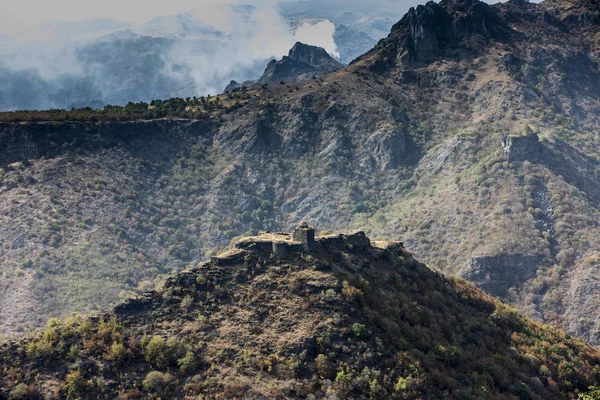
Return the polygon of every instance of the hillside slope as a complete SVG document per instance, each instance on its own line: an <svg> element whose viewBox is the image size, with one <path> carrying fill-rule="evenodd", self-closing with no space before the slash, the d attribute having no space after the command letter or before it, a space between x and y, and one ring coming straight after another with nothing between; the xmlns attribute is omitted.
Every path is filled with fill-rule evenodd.
<svg viewBox="0 0 600 400"><path fill-rule="evenodd" d="M579 391L600 380L600 354L590 347L547 326L534 324L462 280L449 281L419 263L397 242L372 242L362 233L313 238L311 228L298 228L294 235L271 234L241 239L231 251L169 279L164 287L123 304L101 318L50 320L44 332L24 341L7 343L0 348L1 385L0 396L37 395L79 398L142 398L198 396L213 398L368 398L553 399L575 398Z"/></svg>
<svg viewBox="0 0 600 400"><path fill-rule="evenodd" d="M600 234L600 161L598 154L599 88L597 40L600 30L598 4L585 1L549 1L537 5L517 0L491 5L474 0L445 0L411 9L384 40L350 66L320 79L293 85L280 85L212 98L176 102L175 114L159 114L161 104L145 105L143 116L153 121L95 123L105 115L82 111L59 114L2 114L1 120L57 118L57 122L7 122L1 126L0 145L7 147L2 166L26 159L5 169L1 191L3 295L0 324L5 333L13 333L19 321L30 327L35 316L89 310L98 301L88 280L101 279L111 288L110 305L136 288L152 287L157 276L179 268L227 245L232 238L248 232L288 229L305 218L328 230L363 229L372 237L402 237L407 247L434 268L470 279L492 294L500 296L530 316L557 325L593 343L600 343L598 278ZM203 120L155 119L172 115L203 116ZM81 282L77 290L60 300L72 281ZM37 197L47 209L31 205ZM132 118L125 107L119 117Z"/></svg>

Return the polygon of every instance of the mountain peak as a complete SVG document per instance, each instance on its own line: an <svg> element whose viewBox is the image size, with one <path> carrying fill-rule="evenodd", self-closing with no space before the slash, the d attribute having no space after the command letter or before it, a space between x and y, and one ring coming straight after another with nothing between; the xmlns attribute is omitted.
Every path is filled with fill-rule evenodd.
<svg viewBox="0 0 600 400"><path fill-rule="evenodd" d="M243 86L250 88L266 84L268 85L282 82L291 83L295 83L307 80L316 77L320 77L336 71L344 67L344 65L332 58L326 50L320 47L305 44L297 41L294 46L289 51L288 56L284 56L281 60L271 60L268 64L261 78L256 81L248 81L241 84L233 80L225 89L225 92L231 92Z"/></svg>
<svg viewBox="0 0 600 400"><path fill-rule="evenodd" d="M396 24L392 28L390 35L379 44L371 53L379 51L381 55L375 59L374 69L388 68L394 65L416 65L428 63L443 54L449 49L458 48L465 48L464 44L467 38L480 37L484 39L504 40L510 35L510 26L501 18L496 9L478 0L442 0L439 4L432 1L409 10L407 14Z"/></svg>
<svg viewBox="0 0 600 400"><path fill-rule="evenodd" d="M289 50L288 57L295 61L300 62L304 62L308 64L313 66L321 64L325 61L328 62L335 61L324 48L319 47L305 44L301 42L296 42L294 46Z"/></svg>
<svg viewBox="0 0 600 400"><path fill-rule="evenodd" d="M344 65L333 59L324 48L304 44L298 41L288 53L288 56L279 61L274 60L270 62L260 80L261 84L271 84L281 82L298 82L312 78L314 76L322 76L336 71L344 67Z"/></svg>
<svg viewBox="0 0 600 400"><path fill-rule="evenodd" d="M461 8L471 7L477 5L487 5L487 4L479 0L443 0L439 3L442 8L454 7Z"/></svg>

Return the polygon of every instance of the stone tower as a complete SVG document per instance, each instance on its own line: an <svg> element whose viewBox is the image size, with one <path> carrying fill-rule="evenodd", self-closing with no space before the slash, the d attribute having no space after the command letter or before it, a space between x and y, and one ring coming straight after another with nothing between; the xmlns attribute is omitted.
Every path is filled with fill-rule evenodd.
<svg viewBox="0 0 600 400"><path fill-rule="evenodd" d="M315 241L315 229L311 227L305 222L301 222L299 226L294 230L293 235L293 240L301 243L306 251L310 251L314 247Z"/></svg>

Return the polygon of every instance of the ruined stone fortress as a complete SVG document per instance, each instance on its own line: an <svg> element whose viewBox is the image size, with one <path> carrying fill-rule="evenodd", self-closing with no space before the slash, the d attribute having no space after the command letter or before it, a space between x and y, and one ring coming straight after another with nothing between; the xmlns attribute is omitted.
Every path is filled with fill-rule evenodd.
<svg viewBox="0 0 600 400"><path fill-rule="evenodd" d="M401 251L404 247L403 242L372 242L363 231L345 234L332 235L317 237L316 232L316 228L303 221L292 233L278 233L266 232L262 233L258 236L244 238L235 243L234 248L232 252L243 250L271 253L276 257L281 258L291 257L296 254L308 254L318 252L324 250L347 249L358 250L371 248L373 246L383 248L387 248L393 251ZM225 258L232 256L231 255L225 255Z"/></svg>
<svg viewBox="0 0 600 400"><path fill-rule="evenodd" d="M166 289L174 287L195 287L199 290L205 290L198 282L199 274L205 275L215 268L229 268L238 269L243 266L254 265L257 259L275 258L285 260L291 260L309 255L330 257L341 259L341 254L358 254L373 253L375 257L387 257L391 260L395 257L413 258L411 254L406 251L402 242L396 241L371 241L362 231L317 237L315 227L303 222L291 233L280 233L264 232L257 236L243 238L236 242L232 248L216 257L212 257L192 270L180 272L175 276L168 278L164 285ZM116 307L114 312L122 318L133 318L154 307L161 301L160 294L155 291L150 291L142 294Z"/></svg>
<svg viewBox="0 0 600 400"><path fill-rule="evenodd" d="M265 232L255 237L250 237L242 239L235 244L235 249L250 250L270 251L276 256L282 258L292 252L302 252L309 253L315 248L316 240L316 228L303 221L292 233L279 233Z"/></svg>

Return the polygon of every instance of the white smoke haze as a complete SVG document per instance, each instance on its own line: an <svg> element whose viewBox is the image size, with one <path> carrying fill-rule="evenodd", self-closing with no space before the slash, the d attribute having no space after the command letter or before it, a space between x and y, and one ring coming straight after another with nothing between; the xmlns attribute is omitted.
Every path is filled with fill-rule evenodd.
<svg viewBox="0 0 600 400"><path fill-rule="evenodd" d="M270 60L287 54L296 41L325 48L333 56L347 63L371 48L406 11L425 0L378 0L371 2L360 0L98 0L21 0L17 1L0 1L0 110L63 108L116 104L174 97L198 96L222 92L231 79L240 82L259 78Z"/></svg>
<svg viewBox="0 0 600 400"><path fill-rule="evenodd" d="M172 50L167 61L172 72L175 66L185 66L184 70L189 72L195 83L195 92L203 94L220 94L231 79L242 81L258 78L271 58L280 58L287 54L297 41L325 48L332 56L339 57L333 37L335 26L329 21L314 23L305 23L294 32L280 15L273 2L268 7L264 5L260 8L253 8L250 14L241 18L237 12L224 12L222 7L218 7L220 12L215 13L211 10L202 9L203 18L207 15L216 16L208 26L218 29L222 27L226 39L213 48L198 53L198 42L193 40L180 41ZM175 71L176 76L181 74ZM199 14L195 11L194 16Z"/></svg>
<svg viewBox="0 0 600 400"><path fill-rule="evenodd" d="M174 0L164 1L140 0L20 0L16 1L0 1L0 110L63 108L88 106L101 107L107 104L124 104L130 101L148 101L160 98L196 96L221 93L230 80L242 81L259 78L269 60L286 54L296 41L323 47L333 56L347 62L371 48L406 11L425 0L380 0L369 2L362 0Z"/></svg>
<svg viewBox="0 0 600 400"><path fill-rule="evenodd" d="M337 46L334 39L335 26L330 20L325 20L314 23L306 22L298 28L295 34L295 40L307 44L313 44L318 42L320 47L322 47L331 55L338 59L340 58L340 54L337 50Z"/></svg>
<svg viewBox="0 0 600 400"><path fill-rule="evenodd" d="M240 82L259 78L269 60L285 56L296 41L325 48L332 56L347 62L371 48L403 14L409 7L425 2L420 0L380 0L369 2L362 0L171 0L167 1L135 0L20 0L16 1L0 1L0 110L63 108L88 106L101 107L107 104L124 104L130 101L149 101L160 98L197 96L220 93L232 79ZM343 24L343 31L336 29Z"/></svg>
<svg viewBox="0 0 600 400"><path fill-rule="evenodd" d="M0 62L0 66L16 71L30 69L34 69L40 74L43 79L50 79L62 74L74 74L79 75L83 74L84 69L77 58L76 53L76 48L71 45L66 45L57 41L46 41L44 42L27 42L16 48L13 47L6 57L3 56Z"/></svg>
<svg viewBox="0 0 600 400"><path fill-rule="evenodd" d="M231 79L242 81L259 77L270 59L285 56L296 41L323 47L334 57L339 57L334 39L335 25L329 21L307 21L294 30L279 13L277 1L261 1L250 4L216 1L202 2L202 6L182 14L161 16L139 25L105 18L84 21L44 22L27 31L0 38L0 110L12 110L26 108L68 108L72 106L123 104L129 101L149 101L156 98L196 96L221 93Z"/></svg>
<svg viewBox="0 0 600 400"><path fill-rule="evenodd" d="M136 24L142 24L158 16L178 14L199 8L209 7L213 5L236 4L240 2L236 0L171 0L167 1L145 0L21 0L17 1L0 1L0 34L10 34L26 32L38 24L50 21L73 22L102 19L124 20ZM252 0L257 4L261 4L264 0Z"/></svg>

